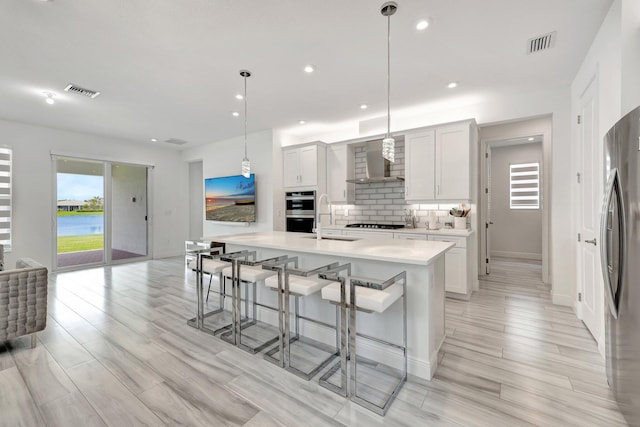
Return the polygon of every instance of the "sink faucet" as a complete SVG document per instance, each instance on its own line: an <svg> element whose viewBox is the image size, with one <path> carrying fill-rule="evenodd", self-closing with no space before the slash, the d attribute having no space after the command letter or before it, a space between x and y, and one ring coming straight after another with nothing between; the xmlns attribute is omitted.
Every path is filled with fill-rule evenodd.
<svg viewBox="0 0 640 427"><path fill-rule="evenodd" d="M329 224L333 224L332 223L331 203L327 195L328 194L324 193L319 196L317 205L316 222L316 236L318 240L322 239L322 228L321 219L323 215L329 215ZM322 199L326 199L327 206L329 207L329 212L321 213L320 211Z"/></svg>

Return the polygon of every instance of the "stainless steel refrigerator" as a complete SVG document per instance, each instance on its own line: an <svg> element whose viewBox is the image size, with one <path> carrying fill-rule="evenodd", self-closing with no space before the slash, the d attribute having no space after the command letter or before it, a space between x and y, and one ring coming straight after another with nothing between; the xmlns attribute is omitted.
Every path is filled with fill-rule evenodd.
<svg viewBox="0 0 640 427"><path fill-rule="evenodd" d="M640 106L620 120L605 136L605 167L606 187L601 220L601 257L605 288L606 306L605 310L607 378L623 414L630 426L640 426L640 169Z"/></svg>

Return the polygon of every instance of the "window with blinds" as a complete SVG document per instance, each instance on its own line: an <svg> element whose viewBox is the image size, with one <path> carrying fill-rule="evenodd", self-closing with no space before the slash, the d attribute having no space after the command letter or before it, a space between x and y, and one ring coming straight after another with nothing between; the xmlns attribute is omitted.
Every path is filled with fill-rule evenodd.
<svg viewBox="0 0 640 427"><path fill-rule="evenodd" d="M0 242L4 247L5 252L11 250L11 246L12 236L11 232L12 204L12 181L11 177L12 169L12 150L9 148L0 147Z"/></svg>
<svg viewBox="0 0 640 427"><path fill-rule="evenodd" d="M540 182L539 163L525 163L523 164L514 164L510 165L510 209L540 209Z"/></svg>

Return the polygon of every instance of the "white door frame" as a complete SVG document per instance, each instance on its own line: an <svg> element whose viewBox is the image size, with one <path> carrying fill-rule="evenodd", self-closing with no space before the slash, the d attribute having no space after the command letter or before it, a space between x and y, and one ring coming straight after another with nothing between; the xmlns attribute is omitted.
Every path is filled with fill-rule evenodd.
<svg viewBox="0 0 640 427"><path fill-rule="evenodd" d="M505 126L505 131L494 137L482 137L482 126L480 132L480 176L479 201L480 205L479 240L479 257L478 271L480 276L486 275L485 265L487 256L485 230L487 219L487 207L485 190L488 184L488 173L485 158L489 145L499 146L500 142L537 135L542 135L543 162L541 166L542 192L541 214L542 218L542 281L546 284L551 284L551 263L550 250L551 240L550 231L552 202L551 191L551 163L550 158L552 146L552 137L551 133L552 123L547 126L535 124L531 126L516 126L513 130ZM537 118L530 118L507 123L506 125L529 121Z"/></svg>
<svg viewBox="0 0 640 427"><path fill-rule="evenodd" d="M598 149L601 145L599 134L598 103L598 71L596 70L581 91L577 100L578 115L583 115L583 108L586 99L591 99L594 106L592 130L593 156L592 162L593 188L595 192L592 201L591 213L594 217L591 226L595 228L589 232L585 230L583 218L583 191L585 180L584 159L585 151L582 144L584 126L589 124L582 119L580 124L575 121L576 130L574 144L574 153L581 153L577 158L576 169L581 182L576 179L574 183L576 202L575 218L577 231L580 235L580 242L576 237L576 294L582 294L583 298L577 298L574 307L577 317L583 321L597 342L600 353L604 355L605 332L604 315L605 308L604 295L604 283L601 270L599 245L601 245L599 232L600 218L600 203L603 197L604 189L604 181L602 177L603 165L603 149ZM589 267L593 267L593 311L587 307L585 271ZM586 265L582 255L589 254L585 251L593 251L593 258L597 261L591 266ZM596 245L592 247L584 241L588 240L596 240Z"/></svg>

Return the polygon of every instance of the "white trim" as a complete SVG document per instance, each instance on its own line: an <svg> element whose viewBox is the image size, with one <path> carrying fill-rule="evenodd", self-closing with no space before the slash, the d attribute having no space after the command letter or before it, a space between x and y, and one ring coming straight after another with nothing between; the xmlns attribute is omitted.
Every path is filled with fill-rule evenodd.
<svg viewBox="0 0 640 427"><path fill-rule="evenodd" d="M552 303L556 305L571 307L575 310L574 306L575 302L575 297L574 297L570 295L556 294L556 293L552 291Z"/></svg>
<svg viewBox="0 0 640 427"><path fill-rule="evenodd" d="M155 168L155 165L153 164L146 163L142 161L138 162L129 160L122 160L117 158L109 157L96 157L88 155L84 153L80 153L58 152L50 149L50 156L55 157L68 158L82 160L105 162L110 162L116 164L147 167L150 168Z"/></svg>
<svg viewBox="0 0 640 427"><path fill-rule="evenodd" d="M498 257L513 258L533 260L542 260L542 254L532 253L515 252L509 251L491 251L491 257Z"/></svg>

